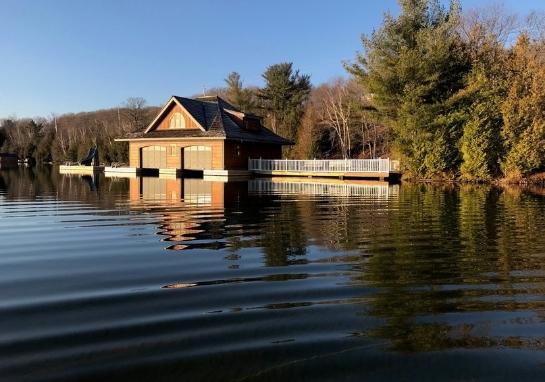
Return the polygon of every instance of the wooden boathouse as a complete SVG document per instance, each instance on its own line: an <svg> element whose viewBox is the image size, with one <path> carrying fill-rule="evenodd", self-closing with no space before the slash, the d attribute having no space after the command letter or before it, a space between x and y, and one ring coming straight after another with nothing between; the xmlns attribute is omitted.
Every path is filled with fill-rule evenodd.
<svg viewBox="0 0 545 382"><path fill-rule="evenodd" d="M259 175L276 176L329 177L342 178L374 178L384 180L399 177L399 162L388 159L282 160L282 146L294 144L264 127L260 117L241 111L218 96L209 97L189 98L172 96L145 130L115 140L129 143L129 167L119 168L107 167L104 171L128 174L136 174L151 170L163 175L176 176L186 172L200 172L205 176L235 176L253 174Z"/></svg>
<svg viewBox="0 0 545 382"><path fill-rule="evenodd" d="M260 117L241 111L218 96L210 97L188 98L172 96L156 117L145 130L115 141L129 142L129 159L130 169L135 172L152 169L165 174L179 174L185 171L199 171L205 175L217 175L221 176L249 174L247 166L249 158L280 159L282 155L282 145L292 145L292 143L263 126Z"/></svg>

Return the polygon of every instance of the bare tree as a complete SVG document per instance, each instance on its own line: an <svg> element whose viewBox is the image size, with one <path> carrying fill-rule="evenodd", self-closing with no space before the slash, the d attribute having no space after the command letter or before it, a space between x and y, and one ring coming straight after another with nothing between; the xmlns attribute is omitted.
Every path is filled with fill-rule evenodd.
<svg viewBox="0 0 545 382"><path fill-rule="evenodd" d="M129 123L129 132L134 132L142 130L145 126L144 125L146 118L147 111L146 108L146 100L141 97L129 97L125 102L124 106L125 108L124 113Z"/></svg>
<svg viewBox="0 0 545 382"><path fill-rule="evenodd" d="M374 158L379 158L387 153L388 148L387 133L387 127L379 121L373 113L365 110L362 110L359 115L359 138L361 141L362 149L360 155L361 157Z"/></svg>
<svg viewBox="0 0 545 382"><path fill-rule="evenodd" d="M460 28L461 35L469 42L480 43L485 43L491 38L503 45L508 44L515 37L521 26L520 19L517 14L510 13L502 4L492 4L482 7L474 8L469 10L464 14Z"/></svg>
<svg viewBox="0 0 545 382"><path fill-rule="evenodd" d="M532 40L536 41L535 47L542 60L545 60L545 11L533 11L526 17L524 30Z"/></svg>
<svg viewBox="0 0 545 382"><path fill-rule="evenodd" d="M344 80L336 80L333 84L326 92L326 96L323 101L324 103L325 121L335 132L340 145L341 155L345 158L350 158L351 154L352 118L352 113L353 109L351 103L351 97L348 85Z"/></svg>
<svg viewBox="0 0 545 382"><path fill-rule="evenodd" d="M459 27L459 31L466 44L472 62L480 63L486 66L499 62L505 58L505 47L512 43L521 25L519 17L515 14L509 13L502 5L495 4L487 6L471 9L465 13Z"/></svg>

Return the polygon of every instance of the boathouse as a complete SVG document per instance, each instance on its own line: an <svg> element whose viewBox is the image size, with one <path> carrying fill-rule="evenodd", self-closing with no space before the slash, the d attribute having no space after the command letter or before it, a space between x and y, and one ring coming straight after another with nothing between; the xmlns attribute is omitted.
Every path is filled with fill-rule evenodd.
<svg viewBox="0 0 545 382"><path fill-rule="evenodd" d="M202 171L206 175L227 175L247 172L249 158L280 159L282 154L282 146L293 144L289 140L285 139L263 126L261 117L241 111L218 96L209 97L189 98L172 96L145 130L116 140L129 143L129 164L132 169L158 169L160 173L177 173L181 171Z"/></svg>

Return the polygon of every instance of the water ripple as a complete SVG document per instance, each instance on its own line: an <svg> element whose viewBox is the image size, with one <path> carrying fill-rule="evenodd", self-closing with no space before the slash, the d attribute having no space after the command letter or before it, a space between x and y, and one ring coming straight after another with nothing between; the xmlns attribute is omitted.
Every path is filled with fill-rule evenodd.
<svg viewBox="0 0 545 382"><path fill-rule="evenodd" d="M23 171L0 171L0 301L0 375L7 380L295 380L543 380L545 359L545 198L534 190L496 188L487 186L395 185L301 180L300 185L265 179L226 183L187 179L92 179L93 186L86 180L52 173L38 176Z"/></svg>

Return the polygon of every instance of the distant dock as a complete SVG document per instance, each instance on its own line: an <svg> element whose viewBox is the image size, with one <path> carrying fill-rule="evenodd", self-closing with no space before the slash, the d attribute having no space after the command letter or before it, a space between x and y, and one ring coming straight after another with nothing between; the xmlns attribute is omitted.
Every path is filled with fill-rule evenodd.
<svg viewBox="0 0 545 382"><path fill-rule="evenodd" d="M104 166L95 166L73 165L60 165L59 168L59 172L62 174L94 174L99 173L104 171Z"/></svg>

